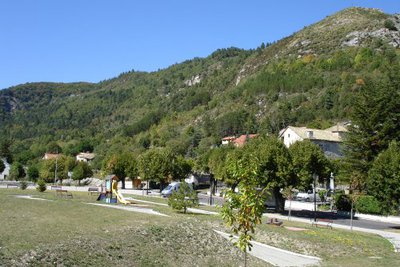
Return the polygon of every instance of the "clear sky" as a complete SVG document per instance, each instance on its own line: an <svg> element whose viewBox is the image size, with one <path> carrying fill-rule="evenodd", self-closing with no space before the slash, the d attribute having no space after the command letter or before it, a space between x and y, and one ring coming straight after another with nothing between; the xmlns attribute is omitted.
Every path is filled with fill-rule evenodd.
<svg viewBox="0 0 400 267"><path fill-rule="evenodd" d="M263 42L271 42L285 37L346 7L356 6L380 8L387 13L400 13L400 0L394 0L282 0L278 1L260 0L138 0L0 0L0 88L4 88L22 83L43 81L62 82L84 81L95 82L117 76L119 73L133 69L137 70L152 71L195 57L205 57L217 49L233 46L246 49L255 48Z"/></svg>

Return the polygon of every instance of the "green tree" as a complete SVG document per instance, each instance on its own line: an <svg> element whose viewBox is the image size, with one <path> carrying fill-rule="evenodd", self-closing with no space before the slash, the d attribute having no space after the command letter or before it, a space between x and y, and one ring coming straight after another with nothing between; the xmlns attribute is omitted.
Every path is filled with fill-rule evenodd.
<svg viewBox="0 0 400 267"><path fill-rule="evenodd" d="M164 184L169 180L176 179L182 179L190 172L191 166L182 158L178 157L168 148L154 148L149 150L148 150L139 156L138 161L138 169L140 177L144 180L149 181L153 181L161 183L161 190Z"/></svg>
<svg viewBox="0 0 400 267"><path fill-rule="evenodd" d="M38 180L39 176L39 170L37 166L36 165L32 165L28 168L27 175L28 173L28 178L31 182L32 181L36 182Z"/></svg>
<svg viewBox="0 0 400 267"><path fill-rule="evenodd" d="M251 245L250 241L253 239L252 234L254 234L256 225L261 223L262 214L264 209L265 195L266 187L262 190L257 190L260 180L259 176L261 172L259 159L257 155L244 153L242 148L235 153L233 158L229 153L226 163L228 175L234 180L236 180L239 193L236 193L231 187L226 193L225 197L227 200L222 209L221 214L224 221L230 228L232 233L240 235L235 243L245 254L245 261L247 257L247 250L251 250Z"/></svg>
<svg viewBox="0 0 400 267"><path fill-rule="evenodd" d="M121 154L115 154L113 155L105 161L103 165L103 169L108 172L111 173L115 174L118 178L118 179L122 181L122 189L125 189L125 181L126 177L131 176L131 178L137 177L137 173L136 160L132 154L128 153L123 153Z"/></svg>
<svg viewBox="0 0 400 267"><path fill-rule="evenodd" d="M72 157L60 156L56 159L46 160L42 160L40 163L39 173L39 177L48 183L54 182L56 177L57 183L57 181L61 181L65 179L68 179L68 172L73 169L75 164L75 160Z"/></svg>
<svg viewBox="0 0 400 267"><path fill-rule="evenodd" d="M78 181L79 185L81 180L88 177L91 177L93 174L91 167L85 162L78 162L76 166L74 167L72 177L73 180Z"/></svg>
<svg viewBox="0 0 400 267"><path fill-rule="evenodd" d="M7 139L2 139L4 140L0 140L0 158L5 158L8 163L12 163L13 159L10 149L12 143L11 141Z"/></svg>
<svg viewBox="0 0 400 267"><path fill-rule="evenodd" d="M182 209L185 214L187 210L187 208L194 207L199 205L199 203L196 191L190 187L187 183L183 181L181 183L177 192L173 192L171 196L168 199L168 205L172 207L175 210L182 211Z"/></svg>
<svg viewBox="0 0 400 267"><path fill-rule="evenodd" d="M322 150L318 146L307 140L303 141L296 142L289 147L290 155L291 153L293 171L296 178L296 185L299 189L306 190L310 188L310 186L313 182L313 174L317 174L322 182L324 178L328 178L331 170L329 160L325 156Z"/></svg>
<svg viewBox="0 0 400 267"><path fill-rule="evenodd" d="M258 185L262 188L268 187L273 193L275 200L277 211L284 211L284 200L281 191L281 189L293 184L294 186L295 182L291 166L291 156L288 149L284 145L283 143L274 137L260 137L251 140L244 148L246 154L249 159L254 155L259 159L258 164L259 164L258 168L259 172L258 177Z"/></svg>
<svg viewBox="0 0 400 267"><path fill-rule="evenodd" d="M11 165L10 170L10 180L15 180L17 181L25 177L26 175L25 171L21 163L17 162L15 162Z"/></svg>
<svg viewBox="0 0 400 267"><path fill-rule="evenodd" d="M290 185L282 190L282 194L285 199L289 200L289 205L288 220L290 220L291 214L291 206L295 191L294 192L294 187L291 185Z"/></svg>
<svg viewBox="0 0 400 267"><path fill-rule="evenodd" d="M46 182L44 180L40 179L39 181L38 179L37 188L36 186L37 191L42 192L46 191L47 187L46 189Z"/></svg>
<svg viewBox="0 0 400 267"><path fill-rule="evenodd" d="M400 142L392 142L388 149L379 154L373 163L372 168L370 169L367 183L368 187L368 194L374 196L380 203L383 213L397 215L399 211L400 197Z"/></svg>
<svg viewBox="0 0 400 267"><path fill-rule="evenodd" d="M47 145L47 152L49 153L53 153L57 154L62 152L62 150L60 146L59 146L57 142L53 141L51 142Z"/></svg>
<svg viewBox="0 0 400 267"><path fill-rule="evenodd" d="M2 159L0 159L0 173L2 173L5 169L5 165Z"/></svg>
<svg viewBox="0 0 400 267"><path fill-rule="evenodd" d="M399 85L397 79L391 79L391 82L369 82L360 88L360 93L356 100L351 117L352 123L346 136L345 147L346 162L348 175L352 177L358 177L360 181L354 182L361 190L365 190L365 185L369 170L374 160L378 154L386 149L392 140L400 141L400 116Z"/></svg>
<svg viewBox="0 0 400 267"><path fill-rule="evenodd" d="M183 156L179 155L173 159L172 165L171 176L173 180L181 180L185 179L187 175L191 172L193 163L189 160L185 159Z"/></svg>

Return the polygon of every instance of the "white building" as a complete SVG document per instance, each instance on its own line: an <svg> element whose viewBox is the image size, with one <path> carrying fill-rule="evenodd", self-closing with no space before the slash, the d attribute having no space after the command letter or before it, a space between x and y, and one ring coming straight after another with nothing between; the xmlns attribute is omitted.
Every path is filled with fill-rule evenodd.
<svg viewBox="0 0 400 267"><path fill-rule="evenodd" d="M289 126L284 129L280 131L279 137L287 147L298 141L309 140L320 147L324 151L325 155L332 157L342 157L343 153L341 147L343 140L343 136L347 131L346 124L339 124L324 130L307 128L305 127L299 127Z"/></svg>
<svg viewBox="0 0 400 267"><path fill-rule="evenodd" d="M0 160L2 160L5 166L5 168L3 172L1 173L0 174L0 180L6 180L9 175L10 169L10 165L5 161L7 160L1 159Z"/></svg>
<svg viewBox="0 0 400 267"><path fill-rule="evenodd" d="M85 162L89 163L91 161L95 158L95 154L93 153L80 153L76 156L76 160L81 162Z"/></svg>

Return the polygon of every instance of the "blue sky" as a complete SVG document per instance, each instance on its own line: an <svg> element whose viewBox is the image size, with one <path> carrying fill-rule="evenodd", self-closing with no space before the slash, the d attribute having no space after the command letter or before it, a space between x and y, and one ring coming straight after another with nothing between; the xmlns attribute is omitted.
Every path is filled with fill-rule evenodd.
<svg viewBox="0 0 400 267"><path fill-rule="evenodd" d="M356 6L380 8L387 13L400 13L400 1L396 0L365 1L337 0L283 0L279 1L255 0L240 1L236 0L149 0L143 1L121 0L1 0L0 8L0 89L23 83L44 81L59 82L90 81L95 82L117 76L119 73L133 69L137 70L152 71L195 57L205 57L217 49L233 46L248 49L257 47L263 42L271 42L289 35L346 7Z"/></svg>

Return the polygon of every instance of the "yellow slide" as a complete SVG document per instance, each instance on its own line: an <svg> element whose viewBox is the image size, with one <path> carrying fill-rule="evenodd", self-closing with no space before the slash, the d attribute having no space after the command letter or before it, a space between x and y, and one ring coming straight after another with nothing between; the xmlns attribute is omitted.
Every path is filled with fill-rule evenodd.
<svg viewBox="0 0 400 267"><path fill-rule="evenodd" d="M126 205L129 204L130 204L130 202L126 200L122 194L118 191L117 187L117 183L118 182L114 181L112 183L112 189L113 195L114 193L117 197L117 200L121 203Z"/></svg>
<svg viewBox="0 0 400 267"><path fill-rule="evenodd" d="M113 189L113 194L115 194L116 195L119 202L126 205L126 204L130 204L130 202L125 199L121 193L117 190Z"/></svg>

